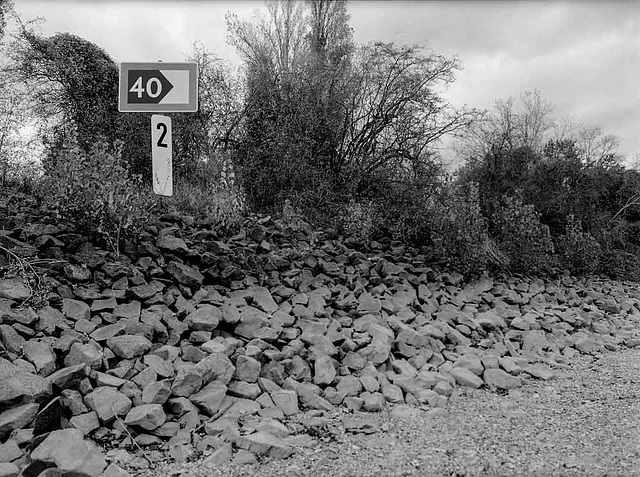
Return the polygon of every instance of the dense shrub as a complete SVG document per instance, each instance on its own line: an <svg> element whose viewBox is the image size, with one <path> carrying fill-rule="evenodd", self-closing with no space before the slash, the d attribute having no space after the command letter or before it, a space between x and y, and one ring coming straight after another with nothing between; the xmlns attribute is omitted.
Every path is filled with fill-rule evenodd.
<svg viewBox="0 0 640 477"><path fill-rule="evenodd" d="M371 238L373 226L373 221L374 207L373 202L369 201L358 202L353 200L342 207L342 213L340 216L340 222L341 228L345 235L357 240L366 240Z"/></svg>
<svg viewBox="0 0 640 477"><path fill-rule="evenodd" d="M245 206L244 196L236 183L229 158L222 153L208 161L195 164L190 171L177 176L174 181L173 197L157 198L156 203L160 206L170 211L193 216L198 219L206 221L214 232L224 235L236 231L241 223Z"/></svg>
<svg viewBox="0 0 640 477"><path fill-rule="evenodd" d="M497 209L492 218L492 231L500 250L508 257L510 270L527 273L537 273L547 271L552 264L552 256L554 248L551 236L548 227L540 222L540 217L532 205L525 205L517 199L512 197L506 197L501 207Z"/></svg>
<svg viewBox="0 0 640 477"><path fill-rule="evenodd" d="M448 262L451 266L464 273L478 273L485 269L489 263L499 265L504 263L504 258L495 248L488 234L487 224L480 210L479 193L477 183L471 183L451 185L442 189L429 200L423 216L429 228L434 252Z"/></svg>
<svg viewBox="0 0 640 477"><path fill-rule="evenodd" d="M139 177L130 175L127 165L121 154L122 142L117 142L113 145L102 143L95 143L89 152L83 151L77 143L72 141L61 148L55 162L51 162L47 175L42 181L40 194L44 203L62 219L67 220L89 237L108 243L116 252L123 239L134 234L145 221L150 198L141 192Z"/></svg>
<svg viewBox="0 0 640 477"><path fill-rule="evenodd" d="M583 231L580 223L572 215L567 218L566 233L557 239L557 247L560 259L560 264L573 273L580 274L592 274L597 272L600 268L600 262L602 255L602 247L594 237L589 233Z"/></svg>

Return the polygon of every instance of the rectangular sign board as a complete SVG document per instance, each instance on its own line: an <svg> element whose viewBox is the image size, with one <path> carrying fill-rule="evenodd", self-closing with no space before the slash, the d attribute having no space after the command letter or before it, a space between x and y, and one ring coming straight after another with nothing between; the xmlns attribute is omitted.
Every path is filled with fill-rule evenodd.
<svg viewBox="0 0 640 477"><path fill-rule="evenodd" d="M152 158L153 192L158 195L168 196L172 196L172 188L173 184L172 173L172 141L171 118L167 116L154 114L151 118Z"/></svg>
<svg viewBox="0 0 640 477"><path fill-rule="evenodd" d="M120 63L119 90L119 111L124 112L194 112L198 110L197 71L197 63L177 63L149 62L147 63Z"/></svg>

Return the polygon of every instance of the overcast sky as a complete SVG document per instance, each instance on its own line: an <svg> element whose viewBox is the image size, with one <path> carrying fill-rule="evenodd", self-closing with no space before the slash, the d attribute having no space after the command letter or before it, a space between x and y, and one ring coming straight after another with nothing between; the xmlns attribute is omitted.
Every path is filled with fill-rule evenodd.
<svg viewBox="0 0 640 477"><path fill-rule="evenodd" d="M359 0L348 3L355 40L360 43L378 40L408 44L424 43L438 53L460 57L464 70L458 73L456 82L446 94L453 104L482 108L490 108L496 99L517 96L526 90L539 89L545 99L553 102L557 117L570 117L589 126L598 126L621 137L620 152L628 156L640 153L640 2L632 0L625 1L557 2L475 1L403 2ZM242 18L249 18L262 2L183 1L91 0L79 1L15 0L15 8L24 21L39 15L45 19L41 27L42 33L71 32L95 43L104 49L117 61L183 61L193 41L202 41L209 50L233 61L238 61L234 49L226 44L225 12L232 11Z"/></svg>

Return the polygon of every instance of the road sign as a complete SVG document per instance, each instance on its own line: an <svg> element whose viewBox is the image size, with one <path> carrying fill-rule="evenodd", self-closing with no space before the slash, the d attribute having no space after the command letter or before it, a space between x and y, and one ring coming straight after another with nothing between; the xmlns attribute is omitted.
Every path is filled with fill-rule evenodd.
<svg viewBox="0 0 640 477"><path fill-rule="evenodd" d="M124 112L194 112L198 110L197 97L197 63L175 63L151 62L149 63L120 63L119 96L119 111Z"/></svg>
<svg viewBox="0 0 640 477"><path fill-rule="evenodd" d="M172 196L172 188L173 184L172 177L172 146L171 119L167 116L154 114L151 118L152 160L153 192L159 195Z"/></svg>

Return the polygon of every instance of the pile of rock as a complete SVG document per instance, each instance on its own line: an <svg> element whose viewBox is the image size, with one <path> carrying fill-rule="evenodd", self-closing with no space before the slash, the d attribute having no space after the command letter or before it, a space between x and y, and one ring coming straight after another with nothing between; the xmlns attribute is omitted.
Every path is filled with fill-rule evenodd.
<svg viewBox="0 0 640 477"><path fill-rule="evenodd" d="M122 255L96 249L79 234L59 226L41 224L14 228L2 234L17 246L34 248L41 257L61 259L48 265L49 305L37 310L19 306L31 292L19 278L0 278L0 477L48 475L127 476L123 468L147 465L148 455L135 459L121 448L133 445L166 450L173 459L187 459L199 452L207 456L205 464L256 462L257 457L285 458L312 439L304 430L325 425L324 416L338 408L376 412L398 403L433 409L444 407L456 386L487 387L502 390L517 388L530 379L551 379L553 369L580 353L597 353L640 344L637 329L640 318L640 295L635 284L563 276L556 279L484 278L467 284L458 273L439 273L426 265L425 258L415 250L389 243L364 244L331 239L304 229L293 230L268 218L249 223L241 233L223 242L192 218L165 214L135 246L129 243ZM372 423L352 418L343 423L348 432L375 432ZM87 438L110 442L115 448L105 454Z"/></svg>

